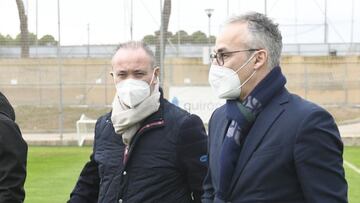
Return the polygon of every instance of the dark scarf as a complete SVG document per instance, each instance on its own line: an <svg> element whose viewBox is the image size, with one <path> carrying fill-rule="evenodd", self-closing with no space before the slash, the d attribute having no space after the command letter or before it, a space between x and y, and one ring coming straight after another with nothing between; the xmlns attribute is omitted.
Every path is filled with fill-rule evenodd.
<svg viewBox="0 0 360 203"><path fill-rule="evenodd" d="M219 190L216 195L221 199L224 200L229 189L229 187L239 156L244 139L250 130L257 116L272 99L276 95L283 89L286 82L286 79L282 73L280 67L275 67L270 72L241 103L237 100L227 100L226 105L226 117L231 121L225 136L220 157L220 177Z"/></svg>

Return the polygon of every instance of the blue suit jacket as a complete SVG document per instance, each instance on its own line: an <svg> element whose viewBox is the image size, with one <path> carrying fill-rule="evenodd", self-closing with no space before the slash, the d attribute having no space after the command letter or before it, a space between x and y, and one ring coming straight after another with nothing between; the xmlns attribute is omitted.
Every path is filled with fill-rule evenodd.
<svg viewBox="0 0 360 203"><path fill-rule="evenodd" d="M347 183L344 176L343 161L342 157L343 145L336 125L331 115L320 107L284 90L276 96L272 100L258 116L247 136L243 145L225 202L248 203L272 202L277 203L338 203L347 202ZM224 202L217 198L216 194L219 184L219 159L224 136L230 121L226 119L224 105L214 112L209 123L209 170L204 183L204 194L202 198L203 202Z"/></svg>

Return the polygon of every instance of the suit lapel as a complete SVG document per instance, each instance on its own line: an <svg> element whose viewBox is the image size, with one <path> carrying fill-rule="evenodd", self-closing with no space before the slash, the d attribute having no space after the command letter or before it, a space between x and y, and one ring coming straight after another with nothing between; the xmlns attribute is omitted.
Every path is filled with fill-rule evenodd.
<svg viewBox="0 0 360 203"><path fill-rule="evenodd" d="M246 138L237 163L233 176L229 189L229 195L234 188L244 168L250 159L253 153L258 147L263 139L268 130L272 125L278 118L280 114L284 111L284 107L280 105L288 100L288 93L285 89L285 91L273 100L273 102L269 103L267 107L260 113Z"/></svg>

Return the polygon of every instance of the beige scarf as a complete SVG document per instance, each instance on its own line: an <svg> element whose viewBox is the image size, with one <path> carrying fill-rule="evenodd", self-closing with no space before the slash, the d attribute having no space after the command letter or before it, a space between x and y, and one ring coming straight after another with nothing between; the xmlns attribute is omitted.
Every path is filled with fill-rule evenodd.
<svg viewBox="0 0 360 203"><path fill-rule="evenodd" d="M148 97L141 103L137 106L135 108L131 109L122 103L119 98L117 94L116 94L112 104L112 112L111 119L116 133L122 135L122 137L124 144L129 145L133 137L137 131L141 127L140 122L153 113L159 110L160 102L160 94L158 85L155 85L155 88L151 95Z"/></svg>

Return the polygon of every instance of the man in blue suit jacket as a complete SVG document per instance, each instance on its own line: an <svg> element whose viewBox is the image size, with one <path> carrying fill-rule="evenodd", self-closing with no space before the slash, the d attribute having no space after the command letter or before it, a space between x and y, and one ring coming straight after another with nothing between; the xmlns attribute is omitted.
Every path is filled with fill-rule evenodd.
<svg viewBox="0 0 360 203"><path fill-rule="evenodd" d="M209 170L204 183L204 194L202 198L202 202L216 202L257 203L261 202L286 203L340 203L347 202L347 184L344 174L342 153L343 145L334 119L326 110L287 91L285 87L286 79L282 73L279 64L282 46L282 37L277 25L261 13L249 13L231 19L226 23L221 34L217 38L214 52L211 56L212 64L209 74L209 82L212 88L219 98L226 99L226 104L216 110L211 117L209 124Z"/></svg>

